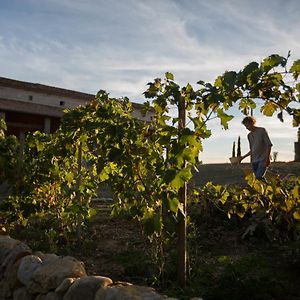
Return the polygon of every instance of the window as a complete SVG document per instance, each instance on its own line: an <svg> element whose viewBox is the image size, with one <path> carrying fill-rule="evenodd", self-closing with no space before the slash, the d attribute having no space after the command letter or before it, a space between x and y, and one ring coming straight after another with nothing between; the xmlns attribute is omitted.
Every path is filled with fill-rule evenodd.
<svg viewBox="0 0 300 300"><path fill-rule="evenodd" d="M29 95L28 98L29 101L32 101L33 100L33 96L31 95Z"/></svg>
<svg viewBox="0 0 300 300"><path fill-rule="evenodd" d="M60 103L60 106L64 106L65 104L65 102L64 101L60 101L59 105Z"/></svg>

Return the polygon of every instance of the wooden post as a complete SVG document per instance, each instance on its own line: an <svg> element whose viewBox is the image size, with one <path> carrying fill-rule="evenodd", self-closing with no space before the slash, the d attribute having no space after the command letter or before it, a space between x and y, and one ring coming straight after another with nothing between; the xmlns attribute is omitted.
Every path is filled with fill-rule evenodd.
<svg viewBox="0 0 300 300"><path fill-rule="evenodd" d="M17 193L21 194L21 188L23 180L23 167L24 151L25 139L25 135L23 130L20 131L19 140L19 149L18 160L17 171L18 169L17 176Z"/></svg>
<svg viewBox="0 0 300 300"><path fill-rule="evenodd" d="M81 196L79 190L79 188L81 184L82 178L81 179L82 167L82 143L80 142L78 146L78 154L77 161L78 167L77 172L76 187L76 191L77 195L76 196L76 200L78 205L82 205L82 201ZM82 232L81 230L81 226L83 218L81 214L79 214L77 220L77 238L80 240Z"/></svg>
<svg viewBox="0 0 300 300"><path fill-rule="evenodd" d="M179 283L181 287L185 287L186 283L186 262L187 258L186 243L186 214L187 192L187 184L185 183L183 187L180 188L178 193L179 199L183 209L183 213L179 212L178 219L178 261L177 278ZM186 116L185 101L183 97L180 97L179 108L179 120L178 125L179 133L186 125ZM182 167L185 168L186 166L186 162L184 162Z"/></svg>

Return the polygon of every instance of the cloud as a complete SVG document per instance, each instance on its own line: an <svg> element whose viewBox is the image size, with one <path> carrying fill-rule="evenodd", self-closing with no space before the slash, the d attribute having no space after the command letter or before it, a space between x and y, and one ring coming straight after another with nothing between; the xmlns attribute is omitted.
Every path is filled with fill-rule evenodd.
<svg viewBox="0 0 300 300"><path fill-rule="evenodd" d="M238 70L251 61L260 61L265 57L273 53L284 55L291 49L292 59L297 59L300 52L299 30L300 24L299 14L300 4L299 0L269 0L263 1L231 0L225 1L153 0L149 1L139 0L88 0L84 1L78 0L17 0L0 2L0 54L1 76L52 85L95 94L100 89L106 89L113 97L128 96L132 101L143 102L142 94L146 88L146 83L157 77L163 77L165 72L173 72L176 80L181 86L189 82L195 87L198 80L212 81L226 70ZM209 124L213 130L213 136L207 143L211 159L221 159L222 155L215 153L211 144L219 145L219 140L226 141L230 153L231 141L239 135L246 136L247 132L242 128L240 123L242 116L235 111L236 118L230 123L230 131L221 130L217 120L213 121ZM257 123L267 128L274 139L283 139L292 145L295 129L291 128L289 122L282 124L274 118L259 118Z"/></svg>

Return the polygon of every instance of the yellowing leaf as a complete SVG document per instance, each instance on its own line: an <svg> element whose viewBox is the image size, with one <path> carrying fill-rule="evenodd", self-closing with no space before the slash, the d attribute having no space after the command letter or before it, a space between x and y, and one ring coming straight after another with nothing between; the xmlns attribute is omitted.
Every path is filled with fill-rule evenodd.
<svg viewBox="0 0 300 300"><path fill-rule="evenodd" d="M294 219L299 220L300 220L300 212L299 211L295 211L293 214Z"/></svg>

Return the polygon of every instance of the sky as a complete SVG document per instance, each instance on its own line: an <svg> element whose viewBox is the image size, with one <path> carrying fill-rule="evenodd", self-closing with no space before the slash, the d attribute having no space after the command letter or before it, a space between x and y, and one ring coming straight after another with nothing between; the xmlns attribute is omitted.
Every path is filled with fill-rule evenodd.
<svg viewBox="0 0 300 300"><path fill-rule="evenodd" d="M113 97L127 96L131 101L141 103L146 101L142 94L147 88L147 83L155 78L163 78L166 72L173 72L176 82L183 86L189 83L197 89L197 81L202 80L210 82L227 70L238 71L251 61L259 62L264 58L274 53L284 56L291 50L290 62L300 58L300 0L96 0L0 0L0 76L18 80L39 83L94 94L101 89L106 90ZM213 135L204 142L204 150L200 158L205 163L218 163L229 162L232 150L232 143L241 137L242 155L248 151L247 131L241 123L244 116L235 110L235 117L229 124L229 130L223 130L216 119L208 123ZM277 161L294 161L294 143L297 138L297 129L292 127L291 119L287 117L283 124L275 118L262 117L257 109L254 113L258 125L266 128L273 143L273 151L278 152Z"/></svg>

